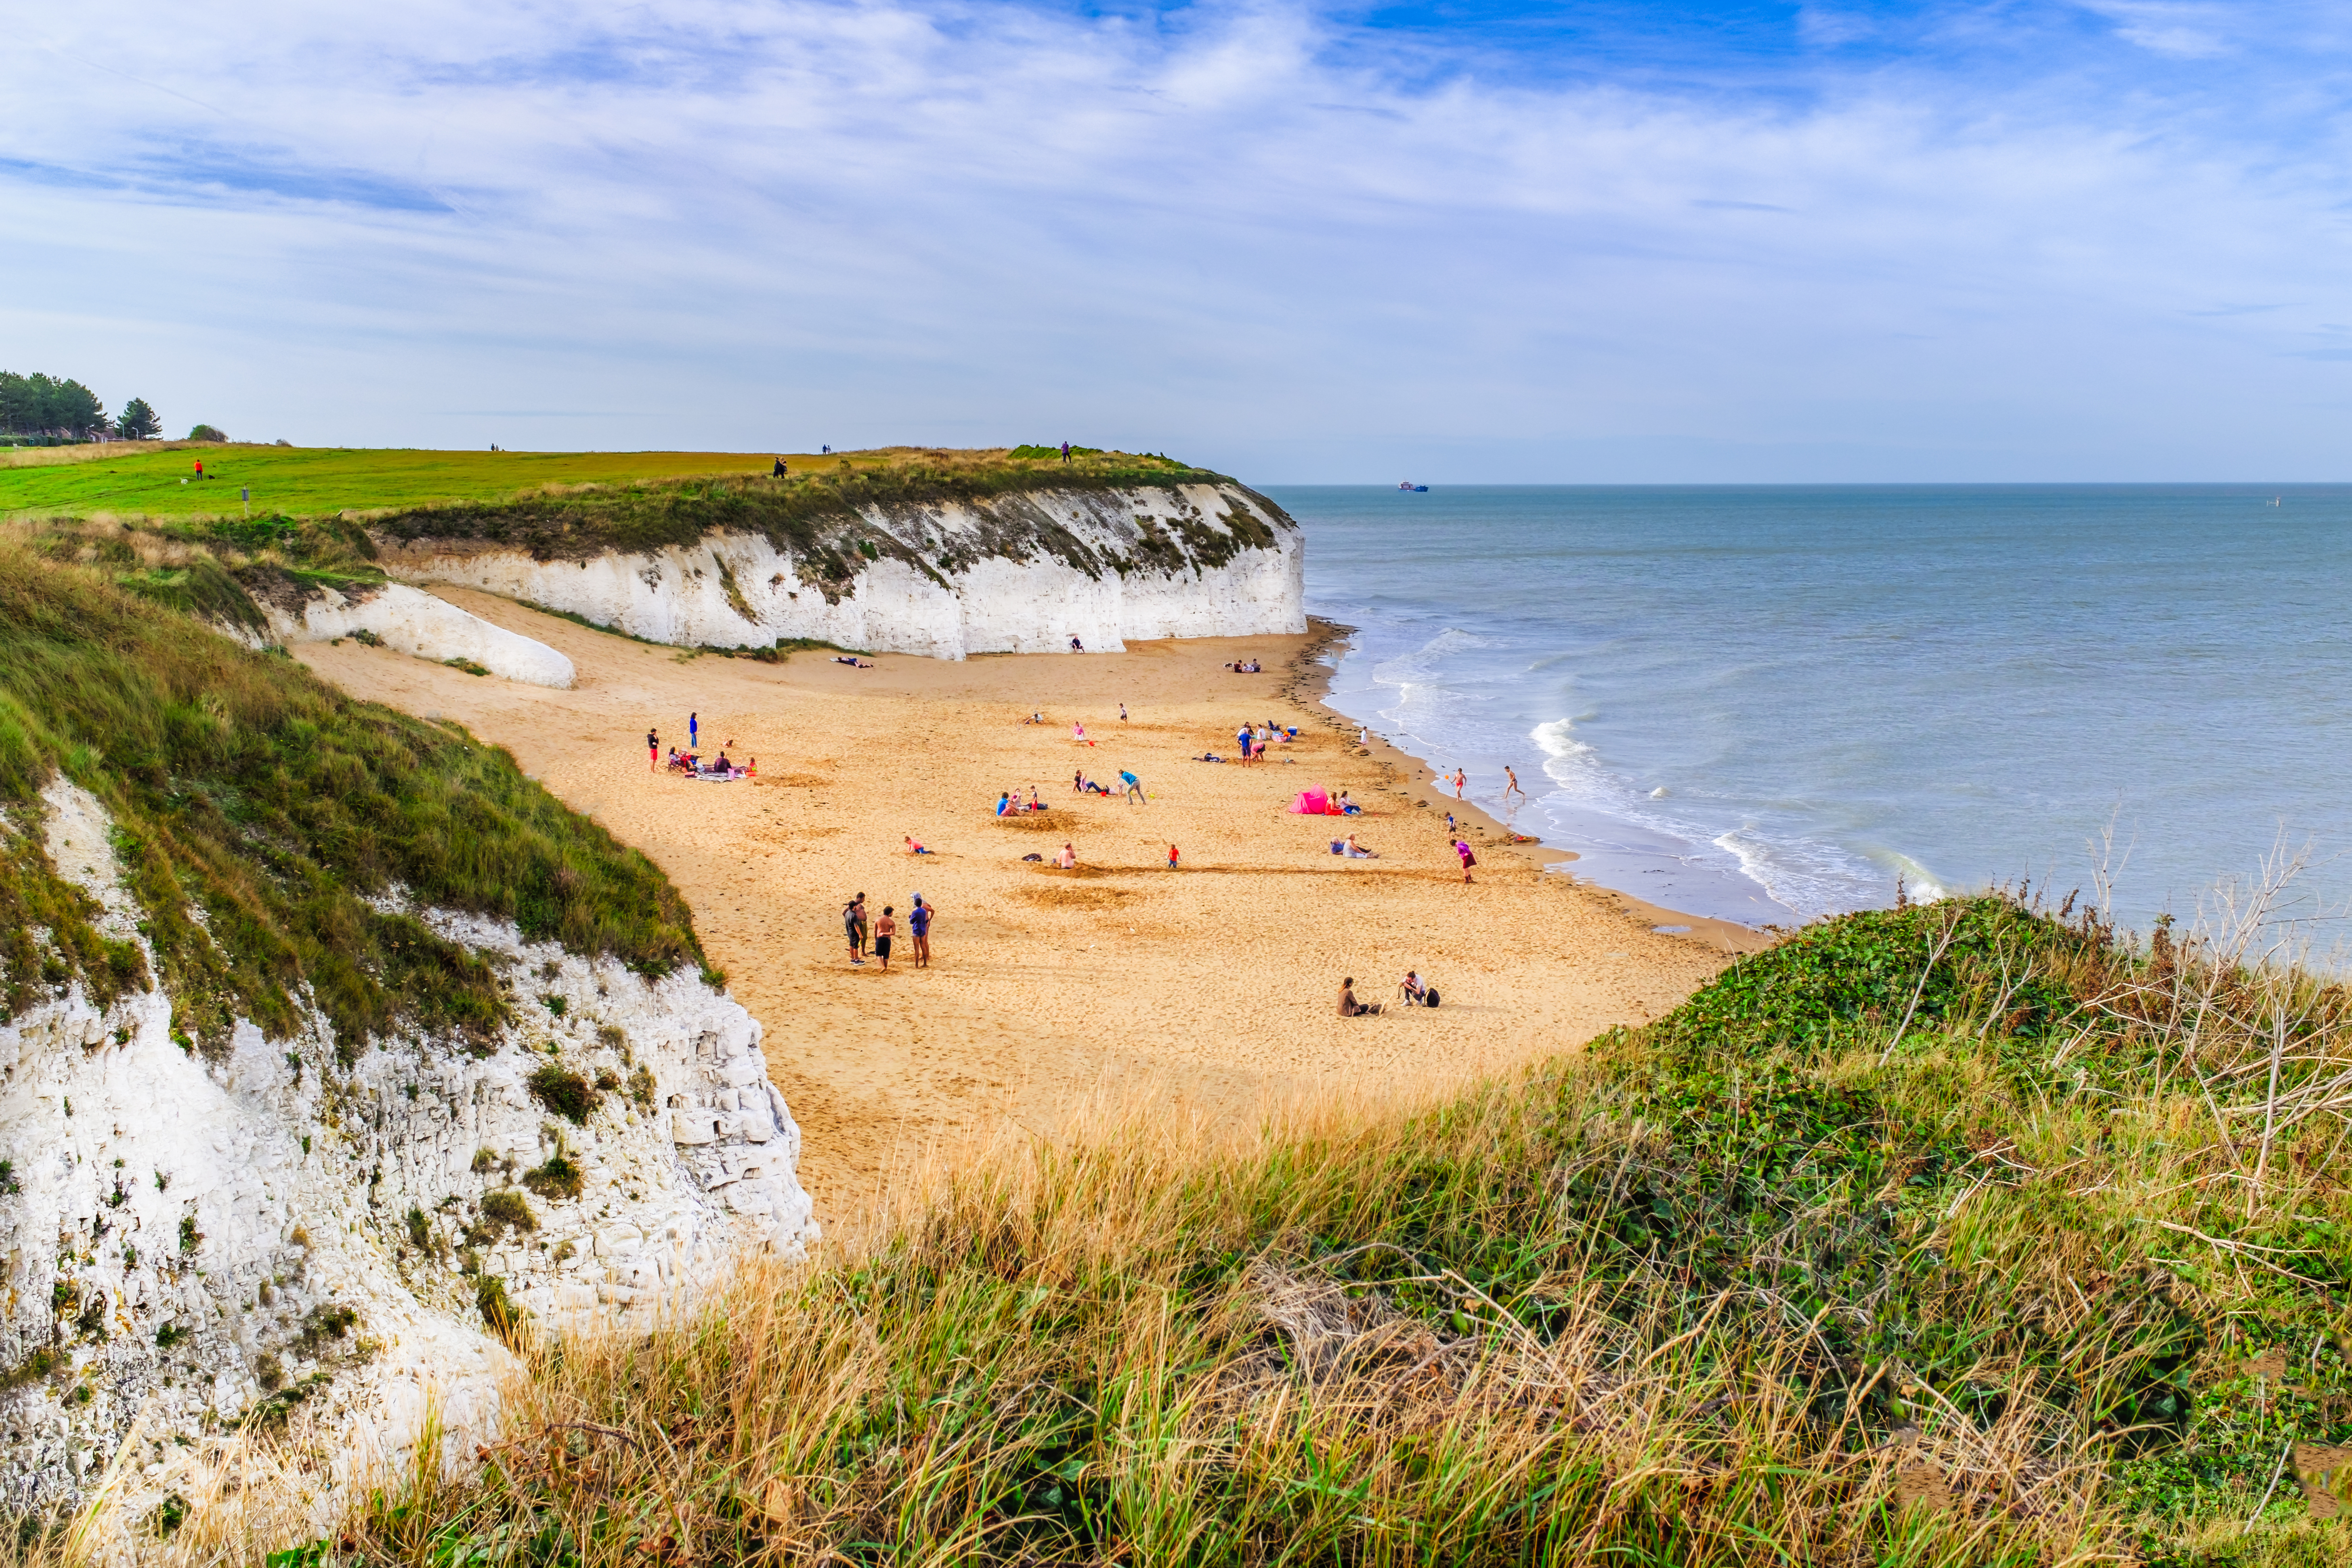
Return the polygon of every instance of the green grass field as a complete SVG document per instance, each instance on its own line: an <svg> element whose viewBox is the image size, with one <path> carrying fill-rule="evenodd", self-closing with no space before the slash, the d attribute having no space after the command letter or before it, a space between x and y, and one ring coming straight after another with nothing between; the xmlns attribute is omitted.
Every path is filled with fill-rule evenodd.
<svg viewBox="0 0 2352 1568"><path fill-rule="evenodd" d="M251 488L253 512L304 516L344 510L408 507L437 501L493 500L551 485L609 484L691 476L768 473L776 455L688 452L547 453L280 447L257 445L172 445L160 448L142 445L142 450L118 446L2 452L0 470L0 517L108 514L179 518L240 515L240 489ZM821 466L835 470L845 458L856 467L881 466L899 454L895 450L821 457L782 453L796 472ZM195 480L193 467L200 458L207 479Z"/></svg>

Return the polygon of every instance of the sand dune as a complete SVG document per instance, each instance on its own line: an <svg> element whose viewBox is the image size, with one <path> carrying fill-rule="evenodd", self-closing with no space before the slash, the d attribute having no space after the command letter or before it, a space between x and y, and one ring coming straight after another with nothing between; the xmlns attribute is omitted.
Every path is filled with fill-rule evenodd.
<svg viewBox="0 0 2352 1568"><path fill-rule="evenodd" d="M452 603L562 650L578 670L572 690L521 686L351 643L297 650L320 673L358 695L459 721L661 865L691 902L708 952L767 1029L768 1059L807 1136L801 1173L825 1222L855 1215L894 1159L1016 1129L1051 1136L1081 1107L1108 1100L1221 1120L1250 1118L1275 1099L1338 1089L1359 1094L1494 1071L1576 1046L1608 1026L1656 1016L1752 939L1701 921L1691 938L1652 933L1662 914L1572 881L1505 848L1479 816L1477 883L1464 888L1444 835L1444 804L1406 757L1355 753L1354 731L1312 703L1314 637L1144 643L1118 655L983 657L958 664L893 656L855 672L813 652L772 666L638 644L482 595L446 589ZM850 967L837 911L860 889L877 911L919 891L938 907L932 969ZM698 783L646 771L646 729L682 745L688 711L699 711L705 748L759 759L759 785ZM1411 967L1443 988L1444 1006L1345 1021L1333 1005L1343 974L1380 1000ZM1272 718L1301 726L1298 741L1255 768L1190 760L1205 750L1229 753L1239 723ZM1295 792L1308 785L1349 790L1372 809L1347 822L1287 815ZM1150 804L1073 795L1074 770L1112 782L1122 766L1142 776ZM991 814L999 791L1034 786L1052 809L1045 819L1000 823ZM1334 858L1327 841L1351 827L1381 859ZM1023 861L1067 840L1081 857L1075 873ZM1270 673L1236 676L1220 666L1253 654ZM936 852L907 856L906 834ZM1073 742L1074 718L1096 743Z"/></svg>

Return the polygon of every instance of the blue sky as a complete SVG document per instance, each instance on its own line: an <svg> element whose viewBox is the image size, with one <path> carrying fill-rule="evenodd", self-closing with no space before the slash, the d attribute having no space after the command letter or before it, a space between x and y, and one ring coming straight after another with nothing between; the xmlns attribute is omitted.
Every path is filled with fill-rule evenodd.
<svg viewBox="0 0 2352 1568"><path fill-rule="evenodd" d="M314 5L232 0L198 10L134 1L25 17L0 67L0 367L82 375L110 403L143 395L168 421L307 444L735 448L1058 440L1170 450L1265 482L2347 479L2352 424L2352 14L2338 6L2122 0L2056 4L1136 5L761 3Z"/></svg>

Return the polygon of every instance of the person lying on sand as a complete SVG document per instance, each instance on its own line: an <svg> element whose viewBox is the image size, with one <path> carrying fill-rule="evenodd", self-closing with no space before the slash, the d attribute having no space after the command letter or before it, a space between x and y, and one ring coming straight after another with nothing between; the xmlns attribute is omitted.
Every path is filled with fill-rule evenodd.
<svg viewBox="0 0 2352 1568"><path fill-rule="evenodd" d="M1376 1004L1367 1005L1358 1001L1352 992L1352 976L1343 979L1338 1003L1339 1016L1351 1017L1378 1015L1381 1010L1381 1005Z"/></svg>
<svg viewBox="0 0 2352 1568"><path fill-rule="evenodd" d="M1068 869L1076 868L1076 859L1073 845L1066 841L1055 863L1058 868Z"/></svg>

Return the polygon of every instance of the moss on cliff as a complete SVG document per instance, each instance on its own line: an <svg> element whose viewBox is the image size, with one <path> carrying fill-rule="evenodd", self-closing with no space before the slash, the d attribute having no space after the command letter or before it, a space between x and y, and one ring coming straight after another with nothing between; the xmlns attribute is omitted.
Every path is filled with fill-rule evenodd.
<svg viewBox="0 0 2352 1568"><path fill-rule="evenodd" d="M118 855L184 1029L207 1050L222 1049L238 1016L279 1037L295 1029L304 992L331 1017L345 1050L400 1025L477 1037L496 1026L509 1005L500 976L469 951L368 900L403 887L417 905L512 919L528 935L660 972L700 959L686 907L654 866L523 778L510 756L461 732L341 696L280 655L251 653L184 616L116 585L112 563L80 569L14 548L0 551L0 808L12 828L0 848L0 969L9 1014L79 978L103 1000L146 981L135 947L118 952L95 928L95 906L49 866L39 843L38 791L58 772L98 795L114 817Z"/></svg>

